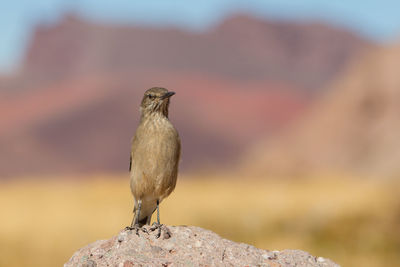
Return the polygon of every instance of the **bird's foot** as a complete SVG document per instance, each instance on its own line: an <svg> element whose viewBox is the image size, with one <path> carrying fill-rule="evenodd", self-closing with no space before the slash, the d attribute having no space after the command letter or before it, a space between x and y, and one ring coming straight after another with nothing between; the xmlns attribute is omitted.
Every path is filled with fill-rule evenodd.
<svg viewBox="0 0 400 267"><path fill-rule="evenodd" d="M139 226L139 224L134 224L136 225L130 226L125 227L125 230L128 231L135 230L136 235L139 236L139 232L141 231L141 232L149 234L148 233L148 232L146 228L144 227Z"/></svg>
<svg viewBox="0 0 400 267"><path fill-rule="evenodd" d="M152 232L156 230L158 230L156 237L157 239L160 238L160 237L163 231L163 239L169 239L172 235L170 231L167 227L162 224L160 224L156 222L154 222L152 226L148 229Z"/></svg>
<svg viewBox="0 0 400 267"><path fill-rule="evenodd" d="M161 235L161 231L162 231L163 224L161 224L154 222L152 226L149 230L152 232L156 230L158 230L157 234L156 235L157 240Z"/></svg>

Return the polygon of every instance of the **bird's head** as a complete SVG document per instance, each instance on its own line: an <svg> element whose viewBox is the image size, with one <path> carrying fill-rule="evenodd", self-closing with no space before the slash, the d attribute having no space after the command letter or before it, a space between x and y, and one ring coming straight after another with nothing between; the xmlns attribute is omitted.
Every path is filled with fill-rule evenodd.
<svg viewBox="0 0 400 267"><path fill-rule="evenodd" d="M141 104L141 108L142 116L151 115L149 114L159 113L167 117L168 117L168 109L170 100L168 99L176 93L174 92L169 92L167 89L159 87L154 87L149 89L144 93L144 95Z"/></svg>

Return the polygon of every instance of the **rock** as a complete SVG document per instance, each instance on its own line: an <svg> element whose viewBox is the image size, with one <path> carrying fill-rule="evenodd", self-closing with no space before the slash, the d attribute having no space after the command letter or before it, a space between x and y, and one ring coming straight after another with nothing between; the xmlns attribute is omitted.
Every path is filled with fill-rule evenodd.
<svg viewBox="0 0 400 267"><path fill-rule="evenodd" d="M328 259L320 257L315 257L304 251L296 250L271 251L259 249L253 246L224 239L211 231L192 226L170 226L162 231L171 234L162 234L160 238L156 238L157 231L152 232L146 225L147 233L140 231L138 236L134 230L123 230L117 235L108 240L97 241L75 252L71 258L63 267L76 266L119 266L123 267L140 266L267 266L276 267L280 266L335 267L339 266Z"/></svg>

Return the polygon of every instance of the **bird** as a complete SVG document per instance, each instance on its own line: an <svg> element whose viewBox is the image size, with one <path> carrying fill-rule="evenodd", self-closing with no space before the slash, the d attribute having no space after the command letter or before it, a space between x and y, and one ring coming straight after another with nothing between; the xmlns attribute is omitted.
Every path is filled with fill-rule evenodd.
<svg viewBox="0 0 400 267"><path fill-rule="evenodd" d="M176 129L169 119L168 114L170 99L176 93L161 87L154 87L145 91L140 107L141 116L140 121L132 141L129 170L130 172L130 186L132 194L134 198L134 216L131 224L130 229L135 229L138 235L138 229L145 225L150 225L152 215L157 209L157 221L150 230L159 229L157 236L159 238L161 231L159 205L175 188L177 180L178 168L181 152L181 144L180 137Z"/></svg>

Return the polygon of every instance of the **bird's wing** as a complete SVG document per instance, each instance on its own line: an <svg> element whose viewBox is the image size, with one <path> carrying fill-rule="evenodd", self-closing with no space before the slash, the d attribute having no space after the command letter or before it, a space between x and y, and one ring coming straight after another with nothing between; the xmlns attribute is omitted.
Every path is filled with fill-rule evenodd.
<svg viewBox="0 0 400 267"><path fill-rule="evenodd" d="M136 149L137 145L137 138L135 133L135 136L132 138L131 143L132 144L131 146L130 161L129 170L130 172L132 168L133 154Z"/></svg>

